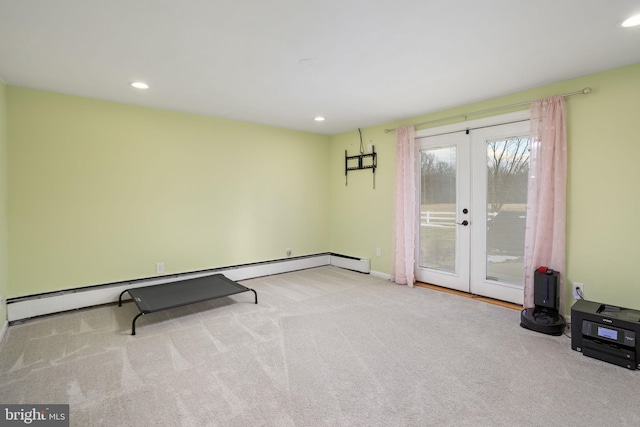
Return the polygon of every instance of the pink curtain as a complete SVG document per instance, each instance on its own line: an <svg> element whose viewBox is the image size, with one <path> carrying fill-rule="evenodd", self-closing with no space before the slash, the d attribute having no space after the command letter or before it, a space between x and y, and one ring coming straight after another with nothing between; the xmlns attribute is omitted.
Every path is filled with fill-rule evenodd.
<svg viewBox="0 0 640 427"><path fill-rule="evenodd" d="M415 166L416 162L415 141L415 131L413 126L397 128L396 147L396 170L394 216L392 246L391 280L398 284L406 284L413 287L414 280L415 242L416 216L417 209L416 204L416 183Z"/></svg>
<svg viewBox="0 0 640 427"><path fill-rule="evenodd" d="M565 105L563 96L555 96L531 103L531 148L525 240L525 273L524 308L534 308L534 271L540 266L546 266L559 272L560 309L563 313L563 278L565 271L566 209L567 151L565 117Z"/></svg>

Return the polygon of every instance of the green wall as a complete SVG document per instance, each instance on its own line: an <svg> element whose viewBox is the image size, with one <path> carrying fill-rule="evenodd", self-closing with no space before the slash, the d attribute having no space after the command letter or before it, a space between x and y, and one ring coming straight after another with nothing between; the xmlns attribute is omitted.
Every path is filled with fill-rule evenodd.
<svg viewBox="0 0 640 427"><path fill-rule="evenodd" d="M591 86L592 94L567 98L569 150L567 282L584 282L586 298L640 309L640 275L634 265L640 250L640 231L632 224L633 214L640 209L639 172L640 145L633 126L640 107L640 64L626 67L362 130L364 145L374 144L379 157L375 191L371 171L351 171L345 187L344 152L358 154L360 141L357 130L330 137L208 117L120 104L2 85L0 93L0 154L8 144L8 194L6 187L6 155L0 164L0 238L6 237L7 217L2 215L7 206L11 269L6 269L7 245L0 245L0 283L4 298L156 275L155 262L164 262L167 274L285 257L285 248L293 248L293 256L329 251L372 259L372 270L389 274L395 153L395 132L385 133L384 129L570 92ZM564 296L571 301L569 286Z"/></svg>
<svg viewBox="0 0 640 427"><path fill-rule="evenodd" d="M359 150L359 139L357 131L331 137L331 191L330 246L333 252L343 252L372 259L372 269L389 274L390 261L395 151L395 132L385 133L384 129L427 121L575 91L589 86L594 90L590 95L567 97L568 154L567 283L583 282L587 299L640 309L640 272L636 265L640 251L640 229L634 225L634 213L640 211L640 166L640 145L636 126L640 109L640 63L630 66L566 81L498 98L362 130L365 144L374 143L379 154L376 191L372 189L370 176L365 170L349 173L349 186L344 186L344 149L356 155ZM565 287L565 301L572 301L570 286ZM381 256L377 257L374 250L381 247ZM439 122L437 126L448 124L454 121Z"/></svg>
<svg viewBox="0 0 640 427"><path fill-rule="evenodd" d="M293 256L329 251L328 137L320 135L214 118L89 99L17 87L7 86L9 165L9 235L11 247L10 297L138 278L154 276L157 262L165 262L165 274L206 269L286 257L286 248L292 248Z"/></svg>
<svg viewBox="0 0 640 427"><path fill-rule="evenodd" d="M9 294L8 283L8 265L9 261L8 250L8 230L7 207L8 192L7 187L7 131L6 108L6 86L2 80L0 80L0 294L2 297L2 302L0 305L0 329L6 320L6 305L5 300Z"/></svg>
<svg viewBox="0 0 640 427"><path fill-rule="evenodd" d="M345 149L349 156L360 154L360 138L358 130L331 137L331 150L330 177L331 193L330 244L333 252L371 259L371 270L389 274L391 261L391 238L392 212L394 197L393 189L395 178L395 133L385 134L382 127L362 129L362 138L365 152L369 144L373 145L377 154L377 165L374 190L372 171L367 169L348 172L347 185L345 185ZM376 248L381 248L381 255L376 257Z"/></svg>

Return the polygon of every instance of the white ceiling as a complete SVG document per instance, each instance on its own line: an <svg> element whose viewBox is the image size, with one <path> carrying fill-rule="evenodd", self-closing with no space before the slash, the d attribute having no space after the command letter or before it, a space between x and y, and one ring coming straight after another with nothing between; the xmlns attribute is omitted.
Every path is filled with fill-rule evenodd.
<svg viewBox="0 0 640 427"><path fill-rule="evenodd" d="M407 118L621 66L640 62L640 27L624 29L620 25L625 18L640 12L640 0L162 0L0 0L0 76L7 84L140 105L215 116L325 134L332 134ZM152 87L146 91L132 89L129 82L143 80ZM326 122L313 122L316 115L326 116Z"/></svg>

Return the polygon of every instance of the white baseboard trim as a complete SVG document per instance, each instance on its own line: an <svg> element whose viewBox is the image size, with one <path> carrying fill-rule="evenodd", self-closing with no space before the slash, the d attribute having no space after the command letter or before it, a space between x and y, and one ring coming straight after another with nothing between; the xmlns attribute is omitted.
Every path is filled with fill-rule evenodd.
<svg viewBox="0 0 640 427"><path fill-rule="evenodd" d="M313 256L297 259L279 261L271 263L250 266L246 266L227 270L217 271L214 273L222 273L231 280L238 281L259 277L267 276L312 268L329 265L331 256L332 255L326 254Z"/></svg>
<svg viewBox="0 0 640 427"><path fill-rule="evenodd" d="M9 322L14 322L40 316L83 308L117 302L121 293L128 289L159 284L222 273L231 280L238 281L329 265L335 266L364 273L369 273L370 267L370 260L356 258L329 253L320 254L226 268L131 281L62 291L30 296L8 299L7 304L7 318ZM128 292L122 299L129 299Z"/></svg>
<svg viewBox="0 0 640 427"><path fill-rule="evenodd" d="M336 254L331 254L330 265L363 273L370 273L370 260L351 257L343 256Z"/></svg>
<svg viewBox="0 0 640 427"><path fill-rule="evenodd" d="M370 273L373 276L384 279L390 281L391 279L391 278L390 274L388 274L373 270L371 270Z"/></svg>

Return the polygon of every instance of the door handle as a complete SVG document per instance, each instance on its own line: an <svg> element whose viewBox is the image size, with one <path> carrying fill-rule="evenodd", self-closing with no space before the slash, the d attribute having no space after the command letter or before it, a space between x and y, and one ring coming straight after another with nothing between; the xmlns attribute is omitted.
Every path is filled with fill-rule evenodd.
<svg viewBox="0 0 640 427"><path fill-rule="evenodd" d="M470 223L466 220L461 221L463 222L457 223L457 224L465 226L468 226L469 224Z"/></svg>

